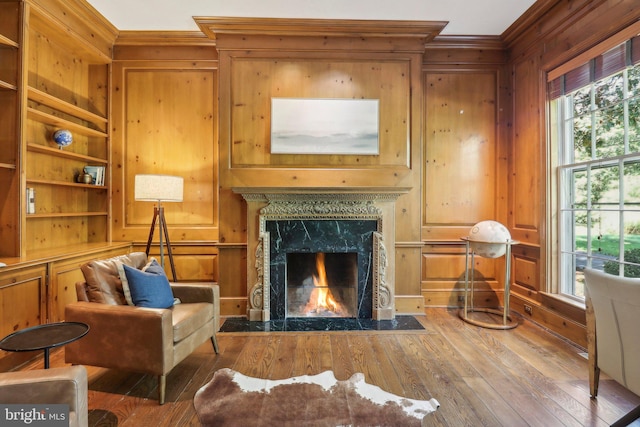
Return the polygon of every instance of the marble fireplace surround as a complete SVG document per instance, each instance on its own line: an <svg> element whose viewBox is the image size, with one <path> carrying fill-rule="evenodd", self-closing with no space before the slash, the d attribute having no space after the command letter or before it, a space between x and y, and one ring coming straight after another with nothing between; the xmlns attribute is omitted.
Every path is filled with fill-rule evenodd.
<svg viewBox="0 0 640 427"><path fill-rule="evenodd" d="M274 285L271 281L272 264L271 259L272 237L267 230L269 223L272 230L274 222L300 221L334 220L341 224L345 221L376 221L377 229L373 232L370 275L371 318L375 320L389 320L395 318L395 202L399 196L406 193L409 189L390 188L318 189L266 188L233 188L234 192L241 194L247 203L247 224L248 254L254 253L254 257L248 256L247 265L248 301L247 316L250 321L268 321L274 318L271 305L273 300L271 293ZM282 308L276 308L276 313L282 312Z"/></svg>

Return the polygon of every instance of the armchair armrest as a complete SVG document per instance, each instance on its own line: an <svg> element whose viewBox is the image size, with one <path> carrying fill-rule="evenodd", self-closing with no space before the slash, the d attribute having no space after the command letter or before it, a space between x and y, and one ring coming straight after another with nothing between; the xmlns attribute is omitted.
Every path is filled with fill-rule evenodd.
<svg viewBox="0 0 640 427"><path fill-rule="evenodd" d="M43 370L17 371L0 374L0 402L7 404L69 404L71 426L78 425L83 426L88 424L87 380L87 370L82 366L67 366L69 367L54 368Z"/></svg>
<svg viewBox="0 0 640 427"><path fill-rule="evenodd" d="M67 363L92 365L147 373L168 372L173 366L173 336L172 313L171 309L158 309L87 302L69 303L65 308L65 320L84 322L90 326L90 330L83 338L65 346L65 359Z"/></svg>
<svg viewBox="0 0 640 427"><path fill-rule="evenodd" d="M171 287L173 292L174 297L179 298L182 303L207 302L213 304L214 316L214 333L218 331L220 327L220 295L219 286L217 283L195 282L181 282L179 283L171 283Z"/></svg>
<svg viewBox="0 0 640 427"><path fill-rule="evenodd" d="M183 303L206 302L215 304L219 304L219 289L218 285L214 283L192 282L193 283L185 282L181 282L179 283L171 283L171 288L174 296L180 299Z"/></svg>

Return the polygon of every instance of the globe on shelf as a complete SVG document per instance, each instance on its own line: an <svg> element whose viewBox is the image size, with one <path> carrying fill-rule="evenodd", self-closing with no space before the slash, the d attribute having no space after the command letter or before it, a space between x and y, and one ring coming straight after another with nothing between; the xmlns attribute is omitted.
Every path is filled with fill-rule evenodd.
<svg viewBox="0 0 640 427"><path fill-rule="evenodd" d="M509 230L499 222L491 220L486 220L475 224L470 230L468 238L472 250L477 254L486 258L498 258L504 255L506 251L506 243L511 242L511 236Z"/></svg>
<svg viewBox="0 0 640 427"><path fill-rule="evenodd" d="M54 132L53 137L54 142L58 145L60 149L71 144L73 141L73 137L72 133L68 130L64 129L61 129Z"/></svg>

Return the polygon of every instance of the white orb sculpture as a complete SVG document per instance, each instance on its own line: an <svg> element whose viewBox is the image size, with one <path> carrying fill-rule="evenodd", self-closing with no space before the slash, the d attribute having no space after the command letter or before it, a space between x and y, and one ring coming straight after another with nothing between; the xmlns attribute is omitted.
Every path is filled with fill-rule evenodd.
<svg viewBox="0 0 640 427"><path fill-rule="evenodd" d="M499 222L491 220L485 220L474 225L470 230L468 238L470 246L474 253L486 258L498 258L504 255L506 251L507 243L511 241L511 236L509 230Z"/></svg>

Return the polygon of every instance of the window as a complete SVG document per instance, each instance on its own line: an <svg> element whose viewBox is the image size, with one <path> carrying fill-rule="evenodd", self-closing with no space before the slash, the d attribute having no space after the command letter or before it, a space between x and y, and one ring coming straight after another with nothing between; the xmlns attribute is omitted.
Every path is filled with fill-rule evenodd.
<svg viewBox="0 0 640 427"><path fill-rule="evenodd" d="M587 63L573 69L549 83L551 137L552 147L556 150L557 162L554 166L557 176L557 251L557 262L558 292L572 298L584 298L584 289L581 271L587 266L613 274L640 278L640 37L636 37L593 58Z"/></svg>

